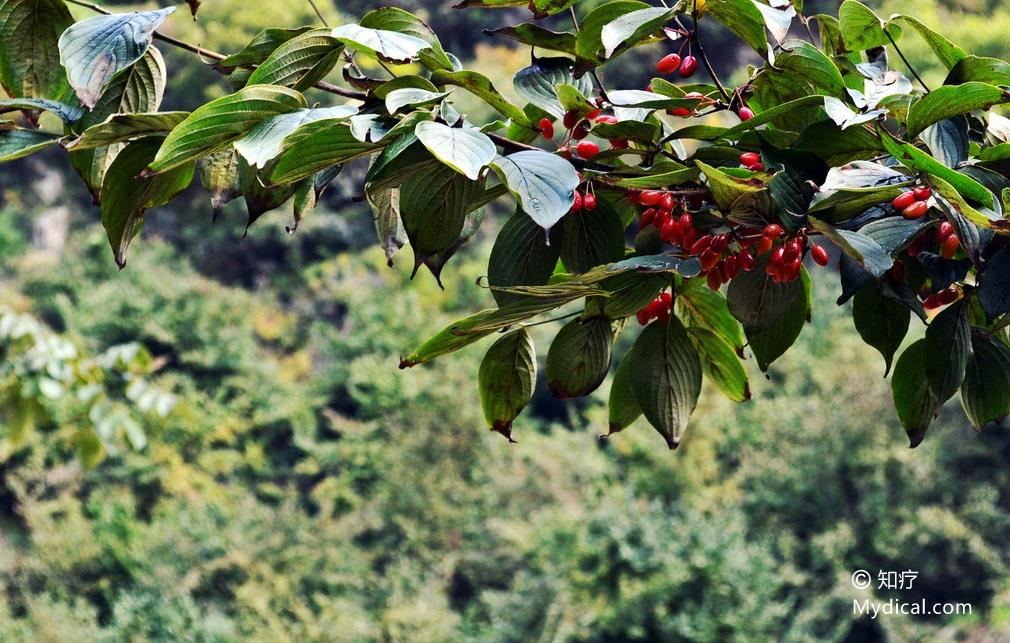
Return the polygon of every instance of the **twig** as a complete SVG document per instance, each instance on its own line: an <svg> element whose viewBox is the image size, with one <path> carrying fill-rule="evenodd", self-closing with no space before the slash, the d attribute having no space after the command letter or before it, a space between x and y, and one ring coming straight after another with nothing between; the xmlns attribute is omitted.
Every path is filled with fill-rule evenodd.
<svg viewBox="0 0 1010 643"><path fill-rule="evenodd" d="M697 0L692 1L692 17L693 23L690 37L692 41L697 49L699 56L704 64L711 78L726 102L731 102L731 97L717 76L715 71L704 51L698 32L699 22L697 10Z"/></svg>
<svg viewBox="0 0 1010 643"><path fill-rule="evenodd" d="M176 47L219 62L228 57L224 54L203 48L155 31L153 37L158 40ZM323 81L319 81L313 85L316 89L351 99L364 100L367 96L362 93L351 90ZM66 2L83 7L103 15L112 15L109 11L96 4L80 0L66 0ZM247 68L255 69L256 65L242 65Z"/></svg>
<svg viewBox="0 0 1010 643"><path fill-rule="evenodd" d="M906 66L916 79L928 94L931 90L922 79L914 68L909 62L898 46L896 42L888 31L884 29L885 34L893 47Z"/></svg>
<svg viewBox="0 0 1010 643"><path fill-rule="evenodd" d="M314 0L308 0L308 2L317 16L324 26L328 28L329 24L319 9Z"/></svg>

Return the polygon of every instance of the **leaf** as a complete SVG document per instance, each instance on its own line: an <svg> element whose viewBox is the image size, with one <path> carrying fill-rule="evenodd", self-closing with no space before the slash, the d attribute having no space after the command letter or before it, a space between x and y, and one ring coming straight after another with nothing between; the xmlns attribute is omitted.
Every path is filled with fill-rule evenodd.
<svg viewBox="0 0 1010 643"><path fill-rule="evenodd" d="M728 307L733 316L740 321L748 335L756 334L769 327L790 308L794 301L802 295L803 287L799 280L787 282L774 282L764 269L769 257L765 255L760 258L754 270L740 273L730 282L727 292Z"/></svg>
<svg viewBox="0 0 1010 643"><path fill-rule="evenodd" d="M941 403L931 389L923 375L928 353L925 339L913 343L904 351L896 363L891 383L892 393L897 414L910 439L910 447L914 448L921 443L928 427L938 414Z"/></svg>
<svg viewBox="0 0 1010 643"><path fill-rule="evenodd" d="M27 156L57 143L62 139L59 135L46 133L31 129L12 129L0 130L0 162L6 162Z"/></svg>
<svg viewBox="0 0 1010 643"><path fill-rule="evenodd" d="M556 118L562 117L565 111L558 99L558 85L574 85L583 95L592 92L592 84L587 76L575 81L572 74L572 60L565 58L537 58L530 66L520 69L513 77L513 86L518 96L545 111Z"/></svg>
<svg viewBox="0 0 1010 643"><path fill-rule="evenodd" d="M918 32L930 47L943 66L949 70L968 55L965 52L939 33L933 30L914 17L900 14L890 18L889 23L900 21L905 22Z"/></svg>
<svg viewBox="0 0 1010 643"><path fill-rule="evenodd" d="M560 226L553 229L550 241L542 229L519 208L505 223L495 240L488 262L488 280L493 297L500 307L518 300L522 296L498 289L504 287L546 285L551 276L560 256Z"/></svg>
<svg viewBox="0 0 1010 643"><path fill-rule="evenodd" d="M963 300L946 308L935 317L927 327L924 340L924 373L930 389L941 403L951 397L957 390L963 380L971 348L970 331L966 307Z"/></svg>
<svg viewBox="0 0 1010 643"><path fill-rule="evenodd" d="M687 330L700 355L702 368L705 375L730 400L740 402L751 398L748 377L743 365L732 347L716 333L706 328L690 327Z"/></svg>
<svg viewBox="0 0 1010 643"><path fill-rule="evenodd" d="M864 51L889 44L888 33L895 41L901 37L901 28L894 24L888 24L885 31L885 23L878 17L865 5L855 0L845 0L841 5L838 12L838 16L842 38L849 51Z"/></svg>
<svg viewBox="0 0 1010 643"><path fill-rule="evenodd" d="M584 273L595 267L622 259L625 254L624 226L616 210L601 198L593 212L571 212L562 220L564 233L561 243L561 260L568 271L574 273Z"/></svg>
<svg viewBox="0 0 1010 643"><path fill-rule="evenodd" d="M520 151L507 156L497 156L490 166L497 171L509 189L519 201L521 208L541 227L548 230L568 212L574 203L574 191L580 181L578 174L570 163L556 155L540 151Z"/></svg>
<svg viewBox="0 0 1010 643"><path fill-rule="evenodd" d="M831 96L824 96L823 100L825 111L838 127L845 130L853 126L877 120L881 116L887 113L887 110L881 109L873 110L863 113L857 112L848 107L845 103L838 99Z"/></svg>
<svg viewBox="0 0 1010 643"><path fill-rule="evenodd" d="M794 147L806 151L816 153L830 165L838 167L856 159L875 157L884 151L883 145L870 129L863 127L851 128L843 131L832 122L821 122L805 129L794 143Z"/></svg>
<svg viewBox="0 0 1010 643"><path fill-rule="evenodd" d="M66 145L68 150L78 151L125 142L153 134L166 133L183 121L190 114L187 112L151 112L147 113L112 114L103 122L89 127L77 138Z"/></svg>
<svg viewBox="0 0 1010 643"><path fill-rule="evenodd" d="M84 106L90 109L96 105L99 98L115 74L137 62L144 54L152 42L154 32L176 8L169 7L159 10L93 17L73 24L59 38L60 61L66 69L68 81Z"/></svg>
<svg viewBox="0 0 1010 643"><path fill-rule="evenodd" d="M5 112L17 109L28 111L36 111L41 110L48 111L53 113L66 123L71 123L81 118L83 114L83 110L76 106L67 104L52 100L44 99L23 98L21 99L0 99L0 112Z"/></svg>
<svg viewBox="0 0 1010 643"><path fill-rule="evenodd" d="M214 65L216 69L226 72L230 72L239 67L249 67L260 64L273 52L279 47L293 38L310 31L311 27L301 27L293 29L269 28L260 32L241 50L228 56Z"/></svg>
<svg viewBox="0 0 1010 643"><path fill-rule="evenodd" d="M671 317L668 323L652 322L642 331L631 350L631 385L642 412L650 423L664 438L669 448L673 449L678 446L696 404L701 389L702 371L699 356L684 327L676 317Z"/></svg>
<svg viewBox="0 0 1010 643"><path fill-rule="evenodd" d="M297 35L281 44L253 71L246 84L250 86L259 84L284 86L300 91L307 89L325 77L335 66L343 49L342 43L330 35L329 30L323 29L316 29Z"/></svg>
<svg viewBox="0 0 1010 643"><path fill-rule="evenodd" d="M972 355L968 362L961 388L961 403L966 415L976 430L981 430L990 423L1000 424L1010 413L1010 348L996 337L987 333L977 332L972 334Z"/></svg>
<svg viewBox="0 0 1010 643"><path fill-rule="evenodd" d="M435 92L420 88L413 88L405 87L390 91L384 98L386 107L389 114L394 114L404 107L409 107L413 108L430 105L439 102L448 95L448 92Z"/></svg>
<svg viewBox="0 0 1010 643"><path fill-rule="evenodd" d="M761 191L762 188L753 184L747 180L737 178L721 170L700 161L695 162L707 180L708 186L716 203L720 208L728 210L739 197L746 194Z"/></svg>
<svg viewBox="0 0 1010 643"><path fill-rule="evenodd" d="M813 217L808 217L808 220L813 227L830 239L837 245L859 265L878 279L894 264L891 256L872 238L857 232L836 228Z"/></svg>
<svg viewBox="0 0 1010 643"><path fill-rule="evenodd" d="M991 320L1010 311L1010 290L1007 286L1010 282L1010 248L1004 247L995 253L986 264L985 269L981 274L978 294L979 302Z"/></svg>
<svg viewBox="0 0 1010 643"><path fill-rule="evenodd" d="M599 5L587 14L583 19L576 37L576 54L579 60L580 71L588 70L606 60L600 56L600 52L603 48L602 33L604 28L609 24L627 14L637 11L651 9L648 4L634 0L617 0Z"/></svg>
<svg viewBox="0 0 1010 643"><path fill-rule="evenodd" d="M997 58L969 55L956 63L950 70L944 82L945 85L955 85L972 81L987 83L993 85L1010 85L1010 63Z"/></svg>
<svg viewBox="0 0 1010 643"><path fill-rule="evenodd" d="M797 9L792 3L785 3L785 4L773 2L766 4L757 0L752 0L753 4L761 13L764 19L765 26L776 42L780 44L786 41L793 18L795 18Z"/></svg>
<svg viewBox="0 0 1010 643"><path fill-rule="evenodd" d="M612 353L613 338L610 321L598 318L587 320L577 318L564 325L555 337L548 351L545 367L548 386L553 395L560 400L585 396L595 390L604 380L609 370Z"/></svg>
<svg viewBox="0 0 1010 643"><path fill-rule="evenodd" d="M382 29L373 29L353 24L337 26L331 32L332 37L344 43L350 48L359 52L375 56L386 62L405 64L416 58L422 50L430 47L429 43L415 36Z"/></svg>
<svg viewBox="0 0 1010 643"><path fill-rule="evenodd" d="M969 144L967 119L963 117L944 119L927 127L921 132L920 137L926 145L932 156L949 168L956 168L961 163L968 159L968 148Z"/></svg>
<svg viewBox="0 0 1010 643"><path fill-rule="evenodd" d="M421 39L429 45L429 49L422 49L419 53L419 60L428 70L454 70L453 60L447 55L434 31L423 21L418 17L404 10L394 7L381 7L365 14L359 22L362 27L392 31Z"/></svg>
<svg viewBox="0 0 1010 643"><path fill-rule="evenodd" d="M201 185L211 193L211 202L214 220L216 220L225 205L241 195L241 188L239 183L240 165L238 152L232 148L226 148L210 154L200 160L199 164Z"/></svg>
<svg viewBox="0 0 1010 643"><path fill-rule="evenodd" d="M349 104L324 108L301 109L273 116L260 122L240 138L234 142L234 146L253 168L262 168L285 150L284 143L290 135L306 124L326 119L334 121L345 118L357 113L357 107Z"/></svg>
<svg viewBox="0 0 1010 643"><path fill-rule="evenodd" d="M128 144L111 164L102 187L102 197L101 208L102 220L115 256L116 263L122 268L126 266L126 255L130 242L138 234L143 223L145 209L165 204L191 183L195 170L195 163L184 163L162 174L140 179L135 179L154 157L159 148L160 139L144 139Z"/></svg>
<svg viewBox="0 0 1010 643"><path fill-rule="evenodd" d="M707 0L704 4L706 13L712 16L760 54L763 58L767 56L768 46L765 31L765 17L752 0Z"/></svg>
<svg viewBox="0 0 1010 643"><path fill-rule="evenodd" d="M63 0L0 0L0 85L11 97L62 99L68 87L66 75L59 63L58 40L61 33L73 24L73 20Z"/></svg>
<svg viewBox="0 0 1010 643"><path fill-rule="evenodd" d="M387 264L392 268L394 255L407 243L407 237L401 221L399 209L399 188L389 188L376 191L366 189L366 197L372 209L378 238L387 260Z"/></svg>
<svg viewBox="0 0 1010 643"><path fill-rule="evenodd" d="M608 403L609 435L621 431L629 426L642 415L641 408L636 398L631 380L634 366L630 350L620 361L613 377Z"/></svg>
<svg viewBox="0 0 1010 643"><path fill-rule="evenodd" d="M855 294L853 301L852 316L857 332L867 344L877 349L885 360L885 377L890 370L893 358L907 334L910 318L910 311L904 306L883 296L879 283L873 282Z"/></svg>
<svg viewBox="0 0 1010 643"><path fill-rule="evenodd" d="M526 330L520 329L505 335L492 345L483 358L478 371L478 383L483 414L492 430L500 433L511 440L511 424L532 398L536 377L536 358L533 344Z"/></svg>
<svg viewBox="0 0 1010 643"><path fill-rule="evenodd" d="M400 212L402 222L415 254L415 269L428 258L448 250L460 237L470 205L482 189L481 184L470 180L446 166L435 165L418 172L403 183L400 192Z"/></svg>
<svg viewBox="0 0 1010 643"><path fill-rule="evenodd" d="M892 256L904 249L914 240L929 223L925 218L921 219L908 220L900 216L892 216L873 221L860 228L859 233L873 240Z"/></svg>
<svg viewBox="0 0 1010 643"><path fill-rule="evenodd" d="M496 146L488 137L477 130L468 128L453 128L441 123L431 122L422 122L416 126L414 132L417 137L434 156L447 166L463 174L472 181L477 180L481 170L493 160L497 154Z"/></svg>
<svg viewBox="0 0 1010 643"><path fill-rule="evenodd" d="M908 136L915 136L930 125L944 119L963 114L976 110L987 110L994 105L1010 101L1010 93L998 87L980 82L969 82L959 85L946 85L935 89L912 103L908 113L907 122Z"/></svg>
<svg viewBox="0 0 1010 643"><path fill-rule="evenodd" d="M575 55L575 35L569 32L556 32L532 23L523 23L519 25L492 30L485 30L486 34L506 37L528 45L539 47L551 50Z"/></svg>
<svg viewBox="0 0 1010 643"><path fill-rule="evenodd" d="M600 35L600 40L604 50L604 58L610 58L621 45L633 46L646 37L660 30L675 15L672 10L665 8L648 8L626 13L605 25L602 29Z"/></svg>
<svg viewBox="0 0 1010 643"><path fill-rule="evenodd" d="M742 354L744 343L744 335L739 323L730 312L726 298L720 292L710 290L701 280L685 280L678 294L677 301L681 314L690 325L707 329L712 331L733 347L737 354Z"/></svg>
<svg viewBox="0 0 1010 643"><path fill-rule="evenodd" d="M790 283L797 284L799 293L786 310L771 323L757 332L747 330L746 335L751 349L760 369L764 372L795 343L810 315L811 297L811 281L804 267L801 271L801 279Z"/></svg>
<svg viewBox="0 0 1010 643"><path fill-rule="evenodd" d="M521 109L504 98L487 77L477 72L469 71L458 71L454 72L438 71L432 74L431 81L437 86L452 85L461 87L484 101L502 115L525 127L532 127L529 119Z"/></svg>
<svg viewBox="0 0 1010 643"><path fill-rule="evenodd" d="M670 286L671 278L665 274L647 274L643 275L632 272L625 272L601 281L599 286L610 294L603 304L603 315L611 320L621 319L635 314L654 300L664 290Z"/></svg>

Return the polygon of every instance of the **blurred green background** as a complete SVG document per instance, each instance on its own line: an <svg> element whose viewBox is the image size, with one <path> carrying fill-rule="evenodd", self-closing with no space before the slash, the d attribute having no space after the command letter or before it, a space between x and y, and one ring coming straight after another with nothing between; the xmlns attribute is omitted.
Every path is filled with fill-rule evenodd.
<svg viewBox="0 0 1010 643"><path fill-rule="evenodd" d="M398 357L447 322L493 303L487 292L474 286L503 213L498 210L444 272L445 292L425 273L409 281L410 253L403 250L390 270L375 243L370 211L357 200L362 168L348 168L297 232L289 236L290 206L265 217L244 236L244 211L234 202L213 226L207 195L197 185L172 206L151 212L124 272L116 270L95 209L61 154L35 156L0 169L0 409L0 603L0 641L1003 641L1010 639L1010 437L1002 431L974 434L952 401L919 449L911 450L894 414L880 356L859 341L845 308L834 307L838 280L828 271L815 272L816 314L793 349L765 377L753 370L754 400L737 406L706 390L682 448L671 453L644 421L605 441L607 388L580 402L558 402L541 389L514 429L515 445L486 430L479 412L475 375L486 343L413 370L397 371ZM305 0L204 0L197 23L181 7L165 31L220 52L236 51L262 27L318 24ZM446 1L396 2L427 17L450 49L504 88L530 55L479 31L522 20L524 11L450 11ZM971 52L1006 57L1010 16L1005 1L875 2L881 12L911 11ZM162 45L170 70L165 109L188 109L231 88L192 56ZM861 599L971 602L968 616L855 616L851 602ZM659 49L634 51L604 73L617 86L644 86ZM919 572L911 590L854 590L849 577L857 569ZM706 31L719 71L738 81L750 57L717 28ZM378 5L370 0L320 0L329 24L346 21ZM924 45L909 34L902 48L928 81L943 77ZM553 327L534 328L542 359ZM480 107L461 95L457 104L478 120ZM808 2L807 14L837 5Z"/></svg>

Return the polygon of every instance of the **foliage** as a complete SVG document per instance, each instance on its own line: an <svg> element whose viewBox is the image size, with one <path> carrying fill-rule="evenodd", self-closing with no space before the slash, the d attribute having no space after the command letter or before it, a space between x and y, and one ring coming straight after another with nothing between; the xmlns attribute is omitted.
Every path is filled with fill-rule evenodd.
<svg viewBox="0 0 1010 643"><path fill-rule="evenodd" d="M835 15L803 16L801 6L754 1L682 2L672 9L622 0L579 8L579 1L463 2L466 7L528 7L535 20L573 9L574 28L555 33L530 22L505 30L508 37L555 53L537 57L513 78L520 104L505 97L485 74L464 68L421 19L399 8L376 9L354 23L324 29L264 31L234 57L216 61L237 90L184 113L160 111L166 70L153 40L170 10L92 17L41 34L30 59L14 65L27 33L54 11L66 22L63 4L3 0L0 12L25 17L0 33L0 82L11 97L2 104L26 114L26 126L9 121L0 132L0 159L11 160L61 144L97 201L116 261L122 267L147 209L169 203L189 186L198 168L217 205L244 196L250 226L265 211L292 200L296 226L337 173L357 159L369 159L364 185L389 259L404 242L413 247L415 273L424 265L440 283L443 267L480 228L485 206L499 199L514 199L519 213L543 229L542 237L499 235L486 274L499 306L454 322L402 359L401 368L420 364L578 301L582 308L551 342L545 369L549 387L559 398L587 396L605 380L614 357L614 343L633 317L646 327L626 356L630 391L616 415L643 415L674 449L697 403L703 374L736 401L750 397L749 382L737 356L739 328L762 370L781 357L798 338L811 314L810 280L803 263L808 252L822 266L829 261L821 242L840 249L841 302L855 297L854 322L861 338L880 350L889 369L914 314L928 323L924 339L894 360L893 400L913 446L919 444L943 403L960 390L967 415L977 429L1006 420L1010 302L1004 285L1009 227L1004 218L1010 126L992 108L1010 100L1008 63L970 54L911 14L883 18L856 0L845 0ZM639 46L672 42L678 49L679 72L686 79L701 65L711 71L698 26L715 21L755 51L764 62L730 90L710 71L709 81L678 84L656 77L647 90L605 88L597 70ZM480 386L491 427L508 427L532 396L536 348L523 342L521 360L514 350L489 350L483 370L504 382ZM922 39L947 73L941 86L931 87L911 68L913 80L890 68L887 48L910 36ZM470 93L503 119L474 124L453 105L456 92ZM317 90L350 99L345 104L311 108L305 93ZM726 126L679 125L677 119L726 113ZM34 129L40 111L57 116L61 133ZM707 306L692 305L692 293L703 280L715 294ZM371 78L357 60L384 65L394 78ZM342 59L347 88L323 81ZM544 150L530 143L552 137L559 116L565 134ZM793 21L807 26L811 41L787 38ZM536 252L537 270L513 269ZM560 254L544 250L556 232ZM886 317L874 316L872 302L880 302Z"/></svg>

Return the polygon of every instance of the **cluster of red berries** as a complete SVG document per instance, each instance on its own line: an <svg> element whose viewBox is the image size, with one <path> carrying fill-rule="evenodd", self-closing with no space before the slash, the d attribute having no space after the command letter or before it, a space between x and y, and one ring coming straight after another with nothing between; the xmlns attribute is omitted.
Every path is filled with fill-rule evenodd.
<svg viewBox="0 0 1010 643"><path fill-rule="evenodd" d="M572 212L579 212L583 211L590 212L596 209L597 199L591 188L585 192L575 191L574 196L574 202L571 209Z"/></svg>
<svg viewBox="0 0 1010 643"><path fill-rule="evenodd" d="M759 256L770 250L771 254L765 268L766 273L776 282L790 282L799 277L808 241L806 236L802 234L791 236L785 236L782 227L776 224L772 224L765 227L762 233L762 237L757 243L755 247ZM825 248L815 243L810 243L810 256L817 265L826 266L829 261L829 256Z"/></svg>
<svg viewBox="0 0 1010 643"><path fill-rule="evenodd" d="M927 212L929 208L928 201L932 194L931 188L926 187L921 187L908 191L904 192L893 200L891 204L897 211L901 212L903 217L907 219L918 219L924 216Z"/></svg>
<svg viewBox="0 0 1010 643"><path fill-rule="evenodd" d="M583 159L588 160L597 155L601 150L597 143L584 140L591 132L593 124L615 124L620 121L614 116L602 114L602 109L597 108L590 111L585 117L580 117L579 111L569 111L564 114L562 121L567 133L567 139L578 142L573 146L562 144L557 150L566 158L571 158L573 152ZM550 140L554 138L555 134L554 121L544 116L539 122L539 131L544 138ZM624 139L608 139L613 149L624 149L628 147L628 141Z"/></svg>
<svg viewBox="0 0 1010 643"><path fill-rule="evenodd" d="M688 55L682 58L679 53L671 53L661 58L656 64L656 72L663 74L671 74L679 71L681 78L688 78L694 75L698 66L698 61L693 55Z"/></svg>
<svg viewBox="0 0 1010 643"><path fill-rule="evenodd" d="M758 153L752 152L748 152L741 154L739 158L741 166L751 171L758 172L764 171L765 168Z"/></svg>
<svg viewBox="0 0 1010 643"><path fill-rule="evenodd" d="M955 234L953 225L948 221L942 221L936 229L931 239L928 234L920 235L910 243L905 252L910 256L914 257L924 250L931 241L937 246L939 255L943 258L948 260L953 258L960 247L960 238Z"/></svg>
<svg viewBox="0 0 1010 643"><path fill-rule="evenodd" d="M923 307L928 310L939 308L953 303L959 299L961 295L961 290L957 285L953 285L945 289L927 296L923 300Z"/></svg>
<svg viewBox="0 0 1010 643"><path fill-rule="evenodd" d="M673 301L671 293L664 290L659 296L638 312L636 316L639 324L643 326L648 324L653 319L659 319L662 323L668 321L671 313Z"/></svg>

